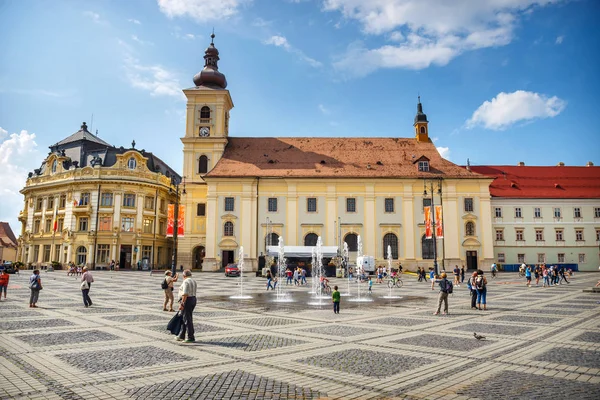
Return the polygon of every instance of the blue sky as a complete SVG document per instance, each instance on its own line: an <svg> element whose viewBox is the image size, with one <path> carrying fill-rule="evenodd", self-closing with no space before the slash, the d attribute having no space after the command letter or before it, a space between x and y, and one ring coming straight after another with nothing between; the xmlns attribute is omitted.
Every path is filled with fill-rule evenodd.
<svg viewBox="0 0 600 400"><path fill-rule="evenodd" d="M413 137L412 123L419 93L430 122L430 134L443 155L458 164L502 164L553 165L562 160L568 165L584 165L588 160L599 164L598 111L600 33L596 27L600 3L592 0L569 1L565 0L242 0L52 1L0 1L0 105L0 177L4 201L0 208L0 218L14 224L23 199L17 192L24 185L26 174L42 162L50 145L78 130L83 120L98 130L101 138L117 146L128 146L134 138L138 147L151 151L181 171L185 100L180 90L192 86L192 76L203 67L203 54L214 26L216 35L215 43L221 54L220 69L226 75L235 107L231 115L230 136L356 136Z"/></svg>

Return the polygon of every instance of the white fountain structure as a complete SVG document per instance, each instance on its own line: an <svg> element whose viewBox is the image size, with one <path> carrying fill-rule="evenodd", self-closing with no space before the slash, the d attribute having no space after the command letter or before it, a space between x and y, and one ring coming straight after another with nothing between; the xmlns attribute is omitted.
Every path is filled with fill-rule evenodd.
<svg viewBox="0 0 600 400"><path fill-rule="evenodd" d="M313 298L319 301L308 303L311 305L323 305L322 300L331 298L329 296L322 293L321 278L324 274L322 262L323 255L322 244L322 240L320 235L317 240L317 245L313 248L312 253L312 289Z"/></svg>
<svg viewBox="0 0 600 400"><path fill-rule="evenodd" d="M349 296L351 295L350 288L350 284L349 263L349 249L348 245L345 241L344 243L342 257L342 261L345 268L347 279L347 283L348 287L347 289L347 293L343 293L342 296Z"/></svg>
<svg viewBox="0 0 600 400"><path fill-rule="evenodd" d="M240 292L239 290L239 295L230 296L231 299L250 299L253 297L248 295L244 295L243 288L244 279L243 281L244 261L244 253L243 246L240 246L238 253L238 268L240 272L239 281L238 286L239 284Z"/></svg>
<svg viewBox="0 0 600 400"><path fill-rule="evenodd" d="M387 245L387 252L388 272L388 282L392 280L392 274L391 276L392 269L392 265L393 259L392 254L391 245ZM390 299L398 299L402 297L400 296L393 296L392 293L392 287L388 284L389 289L389 293L388 296L383 296L383 298Z"/></svg>
<svg viewBox="0 0 600 400"><path fill-rule="evenodd" d="M293 301L286 292L285 287L283 283L284 277L286 277L286 271L287 261L285 257L283 238L279 236L278 247L278 257L277 266L278 264L277 275L278 277L276 285L276 302L291 302Z"/></svg>
<svg viewBox="0 0 600 400"><path fill-rule="evenodd" d="M364 272L363 267L359 261L360 258L361 260L363 255L362 252L362 240L360 235L358 235L357 242L357 271L356 269L357 278ZM367 297L363 298L361 296L361 284L360 279L357 279L357 293L357 297L349 300L349 301L354 302L372 302L373 300Z"/></svg>

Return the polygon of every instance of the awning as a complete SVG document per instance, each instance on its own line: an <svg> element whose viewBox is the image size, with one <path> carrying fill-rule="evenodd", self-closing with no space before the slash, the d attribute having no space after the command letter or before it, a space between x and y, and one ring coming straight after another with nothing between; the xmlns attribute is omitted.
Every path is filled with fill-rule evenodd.
<svg viewBox="0 0 600 400"><path fill-rule="evenodd" d="M309 246L284 246L284 255L289 258L293 257L304 258L308 258L312 257L312 251L317 247ZM330 258L337 256L338 246L322 246L323 257ZM267 254L270 256L277 257L279 253L279 249L278 246L268 246Z"/></svg>

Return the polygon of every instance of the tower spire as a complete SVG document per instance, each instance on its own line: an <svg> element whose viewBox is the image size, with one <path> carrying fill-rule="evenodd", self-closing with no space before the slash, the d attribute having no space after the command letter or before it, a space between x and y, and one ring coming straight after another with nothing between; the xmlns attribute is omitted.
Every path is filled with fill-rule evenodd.
<svg viewBox="0 0 600 400"><path fill-rule="evenodd" d="M428 122L426 114L423 111L422 103L421 102L420 95L418 95L417 112L414 118L414 122L413 126L415 127L415 133L417 141L422 142L429 142L428 131Z"/></svg>
<svg viewBox="0 0 600 400"><path fill-rule="evenodd" d="M219 52L214 45L214 40L215 36L213 27L213 32L210 36L211 38L211 42L209 46L205 51L204 59L205 63L203 70L196 74L193 80L196 86L205 86L219 89L225 89L227 85L225 75L218 71Z"/></svg>

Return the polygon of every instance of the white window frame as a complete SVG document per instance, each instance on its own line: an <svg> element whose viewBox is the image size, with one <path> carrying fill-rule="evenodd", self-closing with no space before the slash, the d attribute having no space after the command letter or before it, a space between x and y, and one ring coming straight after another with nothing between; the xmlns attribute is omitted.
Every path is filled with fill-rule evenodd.
<svg viewBox="0 0 600 400"><path fill-rule="evenodd" d="M276 197L269 197L267 201L268 205L268 212L278 212L278 198Z"/></svg>
<svg viewBox="0 0 600 400"><path fill-rule="evenodd" d="M307 199L307 213L314 213L318 212L318 202L316 197L310 197L308 198ZM314 202L314 210L311 210L311 202Z"/></svg>
<svg viewBox="0 0 600 400"><path fill-rule="evenodd" d="M429 161L422 160L424 161L418 161L418 171L423 172L429 172Z"/></svg>
<svg viewBox="0 0 600 400"><path fill-rule="evenodd" d="M542 218L541 208L539 207L534 207L534 218Z"/></svg>
<svg viewBox="0 0 600 400"><path fill-rule="evenodd" d="M565 261L565 253L558 253L557 256L557 262L560 263L564 263Z"/></svg>
<svg viewBox="0 0 600 400"><path fill-rule="evenodd" d="M346 198L346 212L349 213L356 213L356 198L352 197L348 197L350 198Z"/></svg>
<svg viewBox="0 0 600 400"><path fill-rule="evenodd" d="M517 262L522 264L526 262L525 254L524 253L520 253L518 254L517 255Z"/></svg>
<svg viewBox="0 0 600 400"><path fill-rule="evenodd" d="M520 207L515 207L515 218L522 218L522 208Z"/></svg>
<svg viewBox="0 0 600 400"><path fill-rule="evenodd" d="M234 197L229 196L224 198L224 211L227 212L234 212L235 210L235 197Z"/></svg>
<svg viewBox="0 0 600 400"><path fill-rule="evenodd" d="M581 208L579 207L574 207L574 218L582 218L581 213Z"/></svg>
<svg viewBox="0 0 600 400"><path fill-rule="evenodd" d="M494 213L495 217L496 218L502 218L502 208L500 207L495 207L495 211L494 209L495 215Z"/></svg>
<svg viewBox="0 0 600 400"><path fill-rule="evenodd" d="M395 211L395 205L394 198L385 198L384 201L384 212L387 213L394 213ZM387 206L390 205L390 207Z"/></svg>
<svg viewBox="0 0 600 400"><path fill-rule="evenodd" d="M535 229L536 242L537 241L544 241L544 229L537 228L539 229Z"/></svg>
<svg viewBox="0 0 600 400"><path fill-rule="evenodd" d="M520 228L516 228L518 229L515 229L515 235L516 241L524 241L524 229ZM520 239L519 237L520 235Z"/></svg>
<svg viewBox="0 0 600 400"><path fill-rule="evenodd" d="M504 263L505 261L505 253L498 253L497 257L497 261L500 263Z"/></svg>
<svg viewBox="0 0 600 400"><path fill-rule="evenodd" d="M575 230L575 240L578 241L584 241L584 229L578 228L576 229Z"/></svg>

